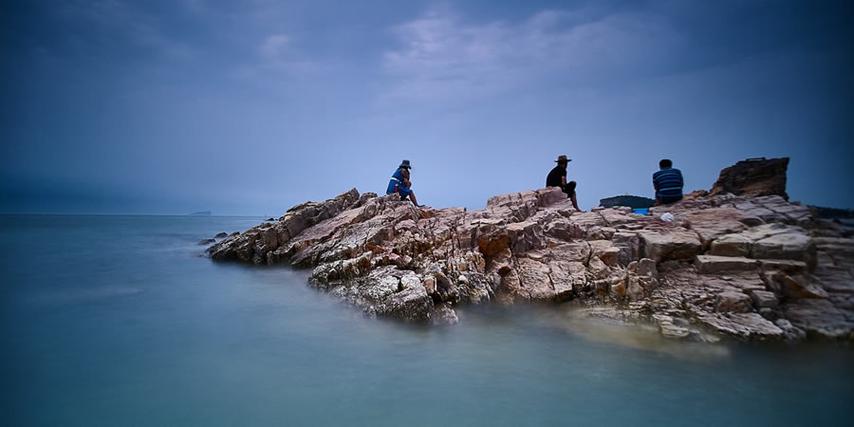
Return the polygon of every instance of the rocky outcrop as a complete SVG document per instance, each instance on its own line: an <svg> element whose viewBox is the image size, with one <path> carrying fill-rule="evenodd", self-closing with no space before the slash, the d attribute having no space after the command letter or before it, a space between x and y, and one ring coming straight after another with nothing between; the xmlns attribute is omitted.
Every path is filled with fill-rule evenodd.
<svg viewBox="0 0 854 427"><path fill-rule="evenodd" d="M778 195L788 200L786 192L786 176L789 158L766 159L762 157L740 161L732 166L722 170L718 179L711 191L712 195L728 193L743 196L757 196Z"/></svg>
<svg viewBox="0 0 854 427"><path fill-rule="evenodd" d="M653 322L667 338L712 341L724 336L755 340L797 340L808 336L854 339L854 231L847 224L814 218L809 208L787 201L780 195L746 196L761 187L752 181L729 180L726 187L735 192L696 192L665 208L652 208L650 216L633 215L628 207L596 208L590 212L576 212L559 188L542 189L492 197L483 210L418 208L393 196L383 196L351 190L327 201L297 205L278 219L229 236L207 249L213 260L233 260L262 264L287 264L313 268L309 283L363 310L367 315L446 325L459 322L454 308L462 304L509 303L516 301L574 302L626 321ZM778 160L749 162L753 171L775 170ZM659 219L664 209L673 216L672 222ZM756 171L757 180L780 182Z"/></svg>

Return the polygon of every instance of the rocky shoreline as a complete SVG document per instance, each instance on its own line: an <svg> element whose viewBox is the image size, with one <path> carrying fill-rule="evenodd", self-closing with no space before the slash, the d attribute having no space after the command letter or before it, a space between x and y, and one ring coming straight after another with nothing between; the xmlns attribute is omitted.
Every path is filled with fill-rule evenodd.
<svg viewBox="0 0 854 427"><path fill-rule="evenodd" d="M588 315L624 322L653 322L665 337L712 342L724 336L747 340L802 340L808 337L854 340L854 221L819 218L809 207L787 201L785 190L787 159L749 159L724 170L710 192L696 191L672 206L651 208L649 216L635 215L626 207L596 208L589 212L576 212L560 189L549 188L492 197L483 210L470 211L460 208L420 209L393 196L379 196L354 189L322 202L307 202L291 208L280 218L224 238L206 251L216 261L232 260L258 264L285 264L313 268L309 283L362 309L367 315L390 317L405 321L456 324L455 306L493 302L540 301L583 304ZM664 211L673 214L673 222L660 219Z"/></svg>

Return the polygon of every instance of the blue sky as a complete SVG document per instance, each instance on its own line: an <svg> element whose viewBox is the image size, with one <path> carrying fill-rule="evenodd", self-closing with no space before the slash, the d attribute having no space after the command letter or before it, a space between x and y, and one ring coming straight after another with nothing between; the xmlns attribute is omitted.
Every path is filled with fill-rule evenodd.
<svg viewBox="0 0 854 427"><path fill-rule="evenodd" d="M854 208L854 157L853 8L849 2L731 1L420 2L234 1L4 1L0 2L0 212L179 213L208 209L220 214L278 215L297 202L331 197L348 189L381 192L401 158L412 160L414 188L421 202L434 206L482 207L490 195L538 188L559 153L571 156L570 178L578 181L579 203L587 210L603 197L626 193L651 196L650 177L661 157L670 157L685 174L687 190L710 187L720 169L748 156L790 156L789 192L793 199L820 205Z"/></svg>

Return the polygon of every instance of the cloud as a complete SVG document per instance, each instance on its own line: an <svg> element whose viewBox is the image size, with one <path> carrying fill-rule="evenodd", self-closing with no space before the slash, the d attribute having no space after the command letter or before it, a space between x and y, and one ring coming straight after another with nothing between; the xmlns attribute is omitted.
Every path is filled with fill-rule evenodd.
<svg viewBox="0 0 854 427"><path fill-rule="evenodd" d="M516 23L496 21L484 24L467 24L451 12L431 12L422 17L395 27L393 32L400 46L383 54L383 70L396 82L385 96L392 98L441 99L483 96L514 89L547 79L578 85L594 84L607 79L654 72L673 60L683 46L680 37L666 20L651 14L623 13L597 17L585 12L543 11Z"/></svg>
<svg viewBox="0 0 854 427"><path fill-rule="evenodd" d="M287 52L290 40L288 36L284 34L273 34L265 38L258 49L261 56L268 61L276 62L283 61Z"/></svg>

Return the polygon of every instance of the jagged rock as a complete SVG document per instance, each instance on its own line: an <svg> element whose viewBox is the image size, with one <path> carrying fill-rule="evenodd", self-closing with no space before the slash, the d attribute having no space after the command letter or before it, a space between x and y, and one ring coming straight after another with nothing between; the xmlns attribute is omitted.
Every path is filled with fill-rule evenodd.
<svg viewBox="0 0 854 427"><path fill-rule="evenodd" d="M780 195L787 199L786 188L786 175L789 159L785 158L769 159L757 158L740 161L733 166L723 169L718 179L711 190L710 195L725 193L752 197L770 195Z"/></svg>
<svg viewBox="0 0 854 427"><path fill-rule="evenodd" d="M208 245L216 242L216 240L212 238L206 238L208 239L203 239L198 242L199 245Z"/></svg>
<svg viewBox="0 0 854 427"><path fill-rule="evenodd" d="M214 236L217 240L218 239L224 238L228 236L228 234L224 232L220 232Z"/></svg>
<svg viewBox="0 0 854 427"><path fill-rule="evenodd" d="M406 270L400 270L393 266L385 266L372 271L366 276L343 282L329 289L330 293L360 308L369 316L379 316L392 317L407 321L422 322L430 319L434 305L432 300L421 283L420 279L414 272ZM319 280L312 283L321 283Z"/></svg>
<svg viewBox="0 0 854 427"><path fill-rule="evenodd" d="M652 208L650 216L631 215L629 208L599 208L589 212L576 212L561 189L551 188L494 196L483 210L418 208L394 195L361 194L354 189L326 201L304 203L290 209L280 218L222 238L206 250L211 259L313 267L309 283L361 309L368 315L435 324L453 324L459 321L455 310L459 305L524 300L557 302L572 300L618 314L620 319L652 320L667 337L707 341L723 334L741 339L797 339L804 334L851 340L854 303L854 225L815 219L809 208L786 201L774 187L781 181L772 166L752 162L746 179L736 177L731 170L723 174L718 191L689 193L682 201L664 208ZM658 219L665 211L674 215L672 223Z"/></svg>

